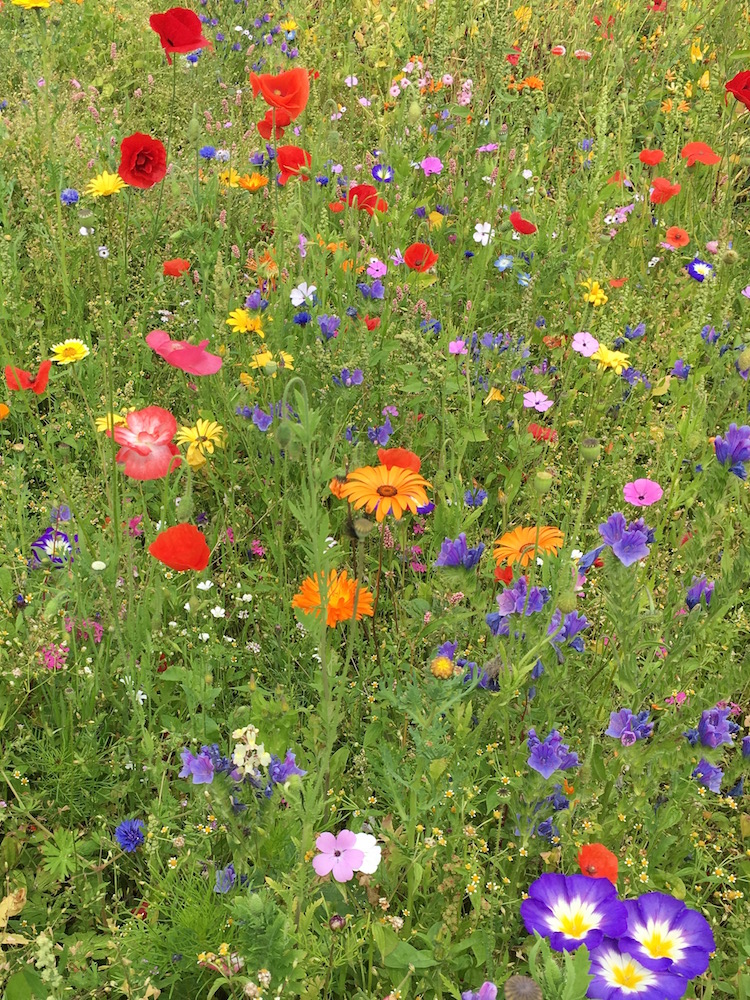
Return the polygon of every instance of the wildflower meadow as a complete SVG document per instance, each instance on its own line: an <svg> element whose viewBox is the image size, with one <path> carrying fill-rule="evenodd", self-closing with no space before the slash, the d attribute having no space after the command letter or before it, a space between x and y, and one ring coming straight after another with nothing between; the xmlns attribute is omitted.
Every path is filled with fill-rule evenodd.
<svg viewBox="0 0 750 1000"><path fill-rule="evenodd" d="M750 3L736 0L184 0L5 0L0 3L0 854L0 989L5 999L313 1000L750 1000L750 488Z"/></svg>

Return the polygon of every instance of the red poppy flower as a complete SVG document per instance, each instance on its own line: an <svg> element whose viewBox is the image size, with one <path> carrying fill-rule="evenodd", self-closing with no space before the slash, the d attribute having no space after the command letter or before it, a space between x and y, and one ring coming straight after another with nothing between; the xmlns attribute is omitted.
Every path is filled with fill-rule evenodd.
<svg viewBox="0 0 750 1000"><path fill-rule="evenodd" d="M721 156L714 152L708 144L700 141L695 141L687 144L683 147L680 154L682 158L687 160L687 166L691 167L698 163L706 165L715 165L721 161Z"/></svg>
<svg viewBox="0 0 750 1000"><path fill-rule="evenodd" d="M388 449L380 448L377 453L379 461L388 469L395 467L409 470L419 474L421 466L421 459L414 453L407 449L401 448L392 448Z"/></svg>
<svg viewBox="0 0 750 1000"><path fill-rule="evenodd" d="M654 204L664 204L679 193L681 189L681 184L672 184L667 178L661 177L656 177L652 182L650 194L650 201Z"/></svg>
<svg viewBox="0 0 750 1000"><path fill-rule="evenodd" d="M725 104L730 93L750 110L750 70L746 70L738 73L729 81L725 85L726 94L725 99Z"/></svg>
<svg viewBox="0 0 750 1000"><path fill-rule="evenodd" d="M302 180L310 180L309 176L301 172L311 166L311 154L299 147L290 145L288 146L277 147L277 163L280 170L279 184L284 186L291 177L301 176Z"/></svg>
<svg viewBox="0 0 750 1000"><path fill-rule="evenodd" d="M364 320L367 330L371 332L378 328L381 321L379 317L369 317L369 315L365 315Z"/></svg>
<svg viewBox="0 0 750 1000"><path fill-rule="evenodd" d="M163 272L164 276L180 277L184 273L190 269L190 261L182 258L175 258L164 262L163 267Z"/></svg>
<svg viewBox="0 0 750 1000"><path fill-rule="evenodd" d="M257 123L257 129L261 136L267 141L271 139L275 121L275 133L274 138L278 139L283 137L285 131L285 127L291 123L291 117L288 111L281 109L269 109L262 120Z"/></svg>
<svg viewBox="0 0 750 1000"><path fill-rule="evenodd" d="M414 243L408 247L404 254L404 261L410 269L420 272L425 272L437 262L439 255L433 251L429 245L424 243Z"/></svg>
<svg viewBox="0 0 750 1000"><path fill-rule="evenodd" d="M579 850L578 861L581 872L584 876L596 878L606 878L616 885L618 870L618 858L603 845L599 843L593 844L585 845Z"/></svg>
<svg viewBox="0 0 750 1000"><path fill-rule="evenodd" d="M679 227L674 226L667 229L665 236L665 241L672 246L678 248L687 246L690 241L688 233Z"/></svg>
<svg viewBox="0 0 750 1000"><path fill-rule="evenodd" d="M624 172L618 169L614 174L607 179L607 184L616 184L623 185L628 180Z"/></svg>
<svg viewBox="0 0 750 1000"><path fill-rule="evenodd" d="M514 53L506 55L506 59L512 66L516 66L519 61L521 52L521 48L519 46L513 45Z"/></svg>
<svg viewBox="0 0 750 1000"><path fill-rule="evenodd" d="M627 284L628 278L626 277L622 278L611 278L608 283L610 287L617 289L623 287L626 282Z"/></svg>
<svg viewBox="0 0 750 1000"><path fill-rule="evenodd" d="M171 442L177 430L177 421L170 412L158 406L150 406L127 414L125 426L118 425L111 431L106 432L121 446L116 456L116 462L123 467L124 474L132 478L143 481L163 478L181 463L178 447Z"/></svg>
<svg viewBox="0 0 750 1000"><path fill-rule="evenodd" d="M495 567L494 576L495 581L507 585L511 583L513 578L514 573L512 565L505 567Z"/></svg>
<svg viewBox="0 0 750 1000"><path fill-rule="evenodd" d="M556 443L558 439L557 431L552 428L542 426L536 423L530 423L527 429L531 434L535 441L543 441L551 443Z"/></svg>
<svg viewBox="0 0 750 1000"><path fill-rule="evenodd" d="M149 189L162 180L166 174L167 168L165 146L159 141L146 134L137 132L123 139L121 145L121 161L117 172L125 183L141 189Z"/></svg>
<svg viewBox="0 0 750 1000"><path fill-rule="evenodd" d="M12 391L23 390L30 390L37 395L41 395L46 389L52 364L50 360L45 360L40 365L36 376L32 377L30 373L22 369L11 366L5 366L5 378L8 389Z"/></svg>
<svg viewBox="0 0 750 1000"><path fill-rule="evenodd" d="M564 342L564 338L560 336L546 335L542 339L545 345L552 350L563 346Z"/></svg>
<svg viewBox="0 0 750 1000"><path fill-rule="evenodd" d="M650 166L656 166L664 159L664 152L661 150L656 150L644 149L639 154L639 159L641 163Z"/></svg>
<svg viewBox="0 0 750 1000"><path fill-rule="evenodd" d="M181 7L174 7L161 14L154 14L150 16L149 22L152 29L158 34L169 65L173 64L170 53L189 53L201 48L213 48L212 42L204 37L202 33L202 25L198 15L191 10Z"/></svg>
<svg viewBox="0 0 750 1000"><path fill-rule="evenodd" d="M364 211L372 216L376 210L380 212L386 212L388 207L386 200L378 197L377 189L369 184L359 184L351 187L348 192L345 201L330 204L329 208L335 212L342 211L345 203Z"/></svg>
<svg viewBox="0 0 750 1000"><path fill-rule="evenodd" d="M517 232L524 235L531 235L537 231L537 227L529 221L524 219L518 211L514 211L509 215L509 220L513 229Z"/></svg>
<svg viewBox="0 0 750 1000"><path fill-rule="evenodd" d="M559 44L552 47L551 54L555 56L565 56L567 51L564 45Z"/></svg>
<svg viewBox="0 0 750 1000"><path fill-rule="evenodd" d="M255 98L260 92L268 105L288 113L290 122L299 116L306 107L309 96L310 75L308 71L299 67L275 75L250 73L250 79Z"/></svg>
<svg viewBox="0 0 750 1000"><path fill-rule="evenodd" d="M167 529L159 534L156 539L149 547L149 553L171 569L182 572L187 570L202 571L209 563L210 551L203 534L192 524L178 524Z"/></svg>

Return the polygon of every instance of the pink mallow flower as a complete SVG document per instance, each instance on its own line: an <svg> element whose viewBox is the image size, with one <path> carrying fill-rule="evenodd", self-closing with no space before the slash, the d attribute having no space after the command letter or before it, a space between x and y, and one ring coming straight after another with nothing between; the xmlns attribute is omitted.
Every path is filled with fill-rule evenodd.
<svg viewBox="0 0 750 1000"><path fill-rule="evenodd" d="M177 446L171 442L177 430L177 421L169 411L157 406L151 406L127 414L125 426L117 425L111 433L117 443L121 445L115 461L122 466L126 475L138 480L151 480L163 478L181 463Z"/></svg>
<svg viewBox="0 0 750 1000"><path fill-rule="evenodd" d="M442 162L438 157L432 156L428 156L421 161L420 166L424 173L425 177L429 177L431 175L439 175L443 168Z"/></svg>
<svg viewBox="0 0 750 1000"><path fill-rule="evenodd" d="M198 376L215 374L222 367L223 361L220 356L209 353L206 349L209 340L203 340L197 346L185 341L172 340L164 330L154 330L147 335L145 339L148 345L171 366L178 368L190 374Z"/></svg>
<svg viewBox="0 0 750 1000"><path fill-rule="evenodd" d="M659 501L663 495L663 490L659 484L649 479L641 478L627 484L623 487L623 492L625 501L634 506L643 507L649 506Z"/></svg>
<svg viewBox="0 0 750 1000"><path fill-rule="evenodd" d="M523 399L525 408L532 408L538 412L544 412L550 409L555 404L545 394L539 391L530 391L525 393Z"/></svg>
<svg viewBox="0 0 750 1000"><path fill-rule="evenodd" d="M572 345L573 350L585 357L590 357L599 349L599 342L588 332L582 331L575 334L573 338Z"/></svg>
<svg viewBox="0 0 750 1000"><path fill-rule="evenodd" d="M316 846L320 853L313 858L312 865L317 875L322 877L331 873L336 881L342 883L347 882L352 879L355 871L359 870L365 859L365 854L363 850L357 848L357 834L345 829L336 836L328 832L321 833L316 840Z"/></svg>
<svg viewBox="0 0 750 1000"><path fill-rule="evenodd" d="M449 346L449 352L453 355L464 355L468 354L466 343L461 339L450 341Z"/></svg>

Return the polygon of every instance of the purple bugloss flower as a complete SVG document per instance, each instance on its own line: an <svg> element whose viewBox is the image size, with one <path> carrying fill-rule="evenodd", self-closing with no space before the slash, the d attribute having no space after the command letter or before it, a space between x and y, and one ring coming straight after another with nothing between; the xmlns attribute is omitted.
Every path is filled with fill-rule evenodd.
<svg viewBox="0 0 750 1000"><path fill-rule="evenodd" d="M610 546L615 555L625 567L646 558L649 554L648 543L650 539L651 531L644 523L642 519L627 524L622 513L616 512L608 518L606 522L599 525L599 532L605 544Z"/></svg>
<svg viewBox="0 0 750 1000"><path fill-rule="evenodd" d="M544 740L540 741L536 734L535 729L531 728L528 733L527 744L530 753L527 765L539 773L547 780L558 770L567 770L579 766L578 754L569 752L569 746L562 742L562 735L554 728Z"/></svg>
<svg viewBox="0 0 750 1000"><path fill-rule="evenodd" d="M622 939L616 940L611 937L605 937L599 946L592 951L590 973L593 977L588 989L586 996L595 1000L649 1000L677 1000L684 996L687 984L685 978L670 972L656 972L647 968L622 948ZM591 879L595 882L607 881L603 879Z"/></svg>
<svg viewBox="0 0 750 1000"><path fill-rule="evenodd" d="M142 820L138 819L129 819L121 822L115 830L115 838L120 848L129 853L134 852L138 847L144 843L145 839L143 832L144 825Z"/></svg>
<svg viewBox="0 0 750 1000"><path fill-rule="evenodd" d="M215 883L214 892L221 894L225 894L231 890L235 884L237 879L235 869L233 863L229 863L225 869L217 869L215 875Z"/></svg>
<svg viewBox="0 0 750 1000"><path fill-rule="evenodd" d="M338 335L340 322L340 317L333 315L323 315L316 318L322 334L328 339L334 338Z"/></svg>
<svg viewBox="0 0 750 1000"><path fill-rule="evenodd" d="M441 546L439 556L433 564L434 567L461 567L468 570L473 568L478 564L485 547L483 542L474 548L468 548L465 533L461 532L454 542L449 538L445 538Z"/></svg>
<svg viewBox="0 0 750 1000"><path fill-rule="evenodd" d="M276 755L271 755L271 761L268 766L268 774L272 783L277 784L282 784L289 780L289 778L295 775L302 777L308 772L297 767L296 763L295 754L290 750L288 750L283 761Z"/></svg>
<svg viewBox="0 0 750 1000"><path fill-rule="evenodd" d="M345 829L336 836L328 832L321 833L316 840L316 847L320 853L314 857L312 861L313 867L317 875L322 876L332 873L335 880L342 883L350 880L363 862L365 856L363 851L356 848L357 840L356 834Z"/></svg>
<svg viewBox="0 0 750 1000"><path fill-rule="evenodd" d="M616 887L606 878L592 878L577 874L568 876L557 873L544 873L529 886L528 897L521 903L520 912L528 934L538 933L549 938L550 946L556 951L573 951L585 944L589 951L598 946L605 936L617 937L627 929L627 915L624 905L618 900Z"/></svg>
<svg viewBox="0 0 750 1000"><path fill-rule="evenodd" d="M679 379L683 380L687 379L692 366L688 364L681 359L677 359L670 373L670 374Z"/></svg>
<svg viewBox="0 0 750 1000"><path fill-rule="evenodd" d="M686 597L687 608L691 610L700 603L701 597L705 597L706 607L710 604L711 597L713 593L715 585L713 581L709 582L705 576L697 577L693 576L692 581L692 586L687 590Z"/></svg>
<svg viewBox="0 0 750 1000"><path fill-rule="evenodd" d="M730 464L730 471L739 478L744 480L748 477L743 463L750 460L750 426L746 425L738 426L732 422L724 438L717 434L714 442L715 454L720 464L725 465Z"/></svg>
<svg viewBox="0 0 750 1000"><path fill-rule="evenodd" d="M743 737L741 745L742 755L744 757L750 757L750 735L746 735L748 736Z"/></svg>
<svg viewBox="0 0 750 1000"><path fill-rule="evenodd" d="M517 581L503 591L497 598L500 614L504 616L516 613L528 616L541 610L550 598L547 588L533 587L528 591L528 582L526 576L521 576Z"/></svg>
<svg viewBox="0 0 750 1000"><path fill-rule="evenodd" d="M577 636L591 625L584 615L580 615L575 611L568 613L563 620L561 611L558 607L553 615L547 630L547 635L551 637L550 641L557 649L558 657L562 663L562 658L558 646L567 645L578 652L583 652L584 648L583 640Z"/></svg>
<svg viewBox="0 0 750 1000"><path fill-rule="evenodd" d="M462 1000L496 1000L497 994L497 988L491 981L485 981L478 991L463 991L461 995Z"/></svg>
<svg viewBox="0 0 750 1000"><path fill-rule="evenodd" d="M186 748L181 751L181 757L183 766L177 777L184 778L193 777L193 784L208 784L212 783L214 776L214 762L207 754L201 753L196 756L191 753L189 749Z"/></svg>
<svg viewBox="0 0 750 1000"><path fill-rule="evenodd" d="M269 415L256 404L252 412L251 420L260 431L265 432L269 429L273 422L273 412Z"/></svg>
<svg viewBox="0 0 750 1000"><path fill-rule="evenodd" d="M367 435L371 443L385 447L394 431L388 416L383 425L376 427L368 428Z"/></svg>
<svg viewBox="0 0 750 1000"><path fill-rule="evenodd" d="M723 771L718 767L713 766L705 758L701 758L698 765L693 771L691 776L697 778L700 784L706 787L711 791L718 794L720 792L721 782L723 778Z"/></svg>
<svg viewBox="0 0 750 1000"><path fill-rule="evenodd" d="M652 734L654 725L649 719L649 711L643 711L636 716L629 708L624 708L619 711L610 713L610 725L604 734L620 740L623 746L631 746L639 740L644 739Z"/></svg>
<svg viewBox="0 0 750 1000"><path fill-rule="evenodd" d="M624 903L627 913L627 930L619 940L620 949L631 955L647 969L657 972L670 972L688 980L703 974L709 966L709 955L715 948L715 941L708 922L700 913L687 907L684 902L659 892L652 892Z"/></svg>
<svg viewBox="0 0 750 1000"><path fill-rule="evenodd" d="M363 373L361 369L355 369L352 371L346 368L342 368L340 376L334 376L332 381L339 386L348 388L357 385L361 385L363 381Z"/></svg>
<svg viewBox="0 0 750 1000"><path fill-rule="evenodd" d="M733 745L732 733L737 731L736 724L729 722L728 717L731 710L727 708L721 709L716 707L703 711L697 729L698 739L703 746L713 749L723 744Z"/></svg>

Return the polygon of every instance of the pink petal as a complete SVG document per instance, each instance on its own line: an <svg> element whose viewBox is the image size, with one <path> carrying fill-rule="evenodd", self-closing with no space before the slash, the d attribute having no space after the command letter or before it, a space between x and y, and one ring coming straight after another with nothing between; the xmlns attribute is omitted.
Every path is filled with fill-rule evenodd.
<svg viewBox="0 0 750 1000"><path fill-rule="evenodd" d="M346 851L356 847L356 834L351 831L345 829L340 832L336 838L336 849L342 851Z"/></svg>
<svg viewBox="0 0 750 1000"><path fill-rule="evenodd" d="M313 867L317 875L322 877L330 873L336 860L335 856L331 853L325 853L314 856L312 863Z"/></svg>
<svg viewBox="0 0 750 1000"><path fill-rule="evenodd" d="M327 853L331 853L337 849L337 838L329 832L321 833L316 840L316 846L318 850Z"/></svg>

